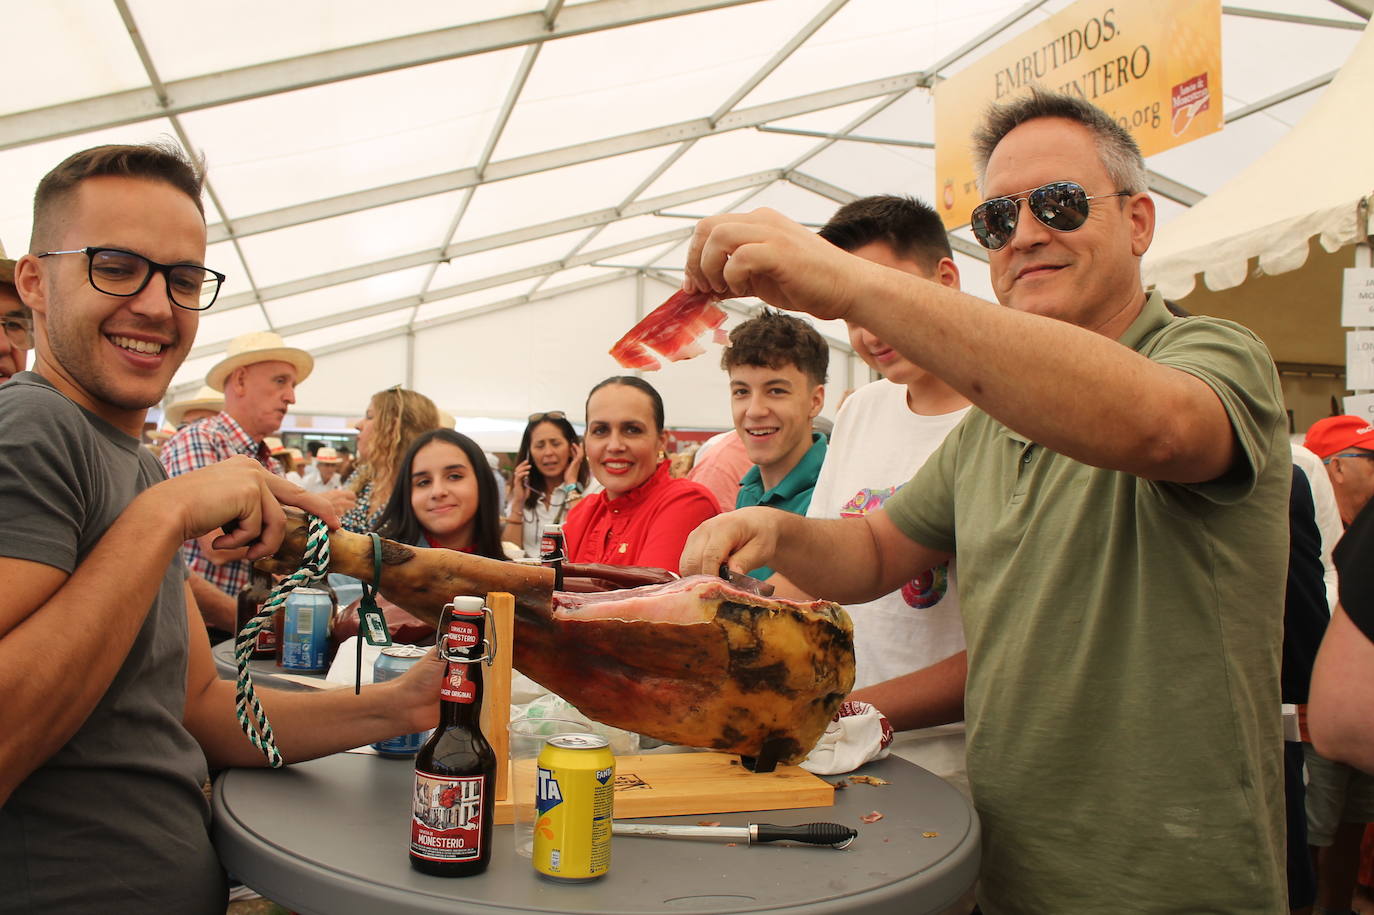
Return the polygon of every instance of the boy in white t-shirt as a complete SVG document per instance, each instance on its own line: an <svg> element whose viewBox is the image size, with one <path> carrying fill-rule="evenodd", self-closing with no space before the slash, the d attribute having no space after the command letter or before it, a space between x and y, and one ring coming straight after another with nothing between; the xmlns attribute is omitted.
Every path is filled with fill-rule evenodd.
<svg viewBox="0 0 1374 915"><path fill-rule="evenodd" d="M892 750L968 791L964 759L963 704L941 706L924 701L935 681L964 680L967 668L954 560L869 603L846 606L854 622L857 666L856 689L850 697L871 703L887 716L898 733ZM840 408L830 446L807 512L808 517L829 518L860 515L875 509L911 478L969 410L969 402L940 379L906 359L862 327L849 324L849 336L857 355L884 377L856 390ZM873 262L959 289L959 276L943 224L934 209L909 197L879 196L859 199L839 209L819 234L841 248Z"/></svg>

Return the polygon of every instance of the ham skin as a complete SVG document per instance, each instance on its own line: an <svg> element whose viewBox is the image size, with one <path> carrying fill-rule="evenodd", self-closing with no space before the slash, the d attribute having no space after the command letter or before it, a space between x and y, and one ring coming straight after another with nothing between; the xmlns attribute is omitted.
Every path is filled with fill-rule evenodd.
<svg viewBox="0 0 1374 915"><path fill-rule="evenodd" d="M674 743L740 754L753 760L757 772L800 761L809 752L854 684L853 625L842 607L826 601L798 602L759 596L707 575L599 593L554 592L552 568L492 560L452 550L411 547L383 540L380 592L413 615L438 627L443 606L455 596L507 591L516 597L514 666L597 721ZM371 538L341 530L330 533L331 570L371 582L373 567ZM256 563L264 571L286 575L299 567L307 529L302 515L293 509L288 510L286 539L275 555ZM668 574L657 570L631 570L631 582Z"/></svg>

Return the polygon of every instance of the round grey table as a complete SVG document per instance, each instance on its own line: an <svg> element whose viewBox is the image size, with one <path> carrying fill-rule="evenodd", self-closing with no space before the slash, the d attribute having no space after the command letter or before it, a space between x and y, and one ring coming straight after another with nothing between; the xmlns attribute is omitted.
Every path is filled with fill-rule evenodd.
<svg viewBox="0 0 1374 915"><path fill-rule="evenodd" d="M979 862L979 825L969 802L945 782L909 762L891 757L858 770L890 780L886 786L852 785L836 793L834 807L653 818L640 821L695 824L705 817L729 825L834 821L859 829L859 838L846 850L789 845L728 846L718 842L615 836L609 875L583 885L556 884L537 877L529 862L513 853L511 826L495 826L491 864L484 874L466 878L436 878L412 870L407 857L413 769L411 761L344 753L278 770L234 769L223 773L215 783L213 838L224 866L239 879L268 898L307 915L348 915L366 913L550 913L640 915L669 911L835 915L846 913L938 914L974 884ZM884 817L869 825L859 818L876 809Z"/></svg>

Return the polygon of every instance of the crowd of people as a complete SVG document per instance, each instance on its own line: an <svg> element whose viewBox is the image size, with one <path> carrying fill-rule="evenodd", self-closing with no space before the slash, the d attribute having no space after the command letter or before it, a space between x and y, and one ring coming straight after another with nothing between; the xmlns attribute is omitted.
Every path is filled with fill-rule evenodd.
<svg viewBox="0 0 1374 915"><path fill-rule="evenodd" d="M984 836L977 902L984 913L1269 911L1350 909L1363 824L1374 820L1374 560L1374 428L1355 416L1324 419L1292 446L1273 360L1245 327L1180 311L1141 285L1140 264L1156 224L1143 161L1131 135L1088 102L1040 91L991 111L974 142L983 201L971 215L999 303L965 295L940 215L911 197L868 196L840 208L818 234L768 210L703 219L691 241L684 289L760 298L774 308L734 326L720 363L734 430L708 443L687 472L670 464L665 401L643 377L611 376L592 387L583 404L584 436L562 409L531 413L507 480L427 395L397 386L374 393L358 423L354 454L316 442L307 461L274 439L314 361L270 332L236 337L194 398L167 405L172 432L156 457L138 444L148 409L161 401L223 279L206 267L200 171L170 147L100 147L70 156L39 185L30 253L0 266L0 571L9 585L1 602L0 911L74 911L96 891L109 911L223 911L224 878L210 845L203 785L212 768L263 764L233 721L233 685L215 678L208 645L231 634L252 561L276 549L288 505L350 530L502 560L537 556L544 531L561 524L570 561L657 567L685 575L735 571L768 581L780 597L839 600L855 622L856 706L886 716L899 734L893 748L971 795ZM440 665L431 657L401 678L354 695L262 693L286 759L296 761L434 725ZM788 312L845 321L855 353L880 376L845 399L830 436L819 431L830 350L811 324ZM1303 706L1311 741L1285 745L1281 701Z"/></svg>

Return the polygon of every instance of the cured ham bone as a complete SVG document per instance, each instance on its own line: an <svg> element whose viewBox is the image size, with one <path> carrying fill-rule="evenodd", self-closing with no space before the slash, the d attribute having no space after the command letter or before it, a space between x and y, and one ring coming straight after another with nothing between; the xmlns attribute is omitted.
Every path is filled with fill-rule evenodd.
<svg viewBox="0 0 1374 915"><path fill-rule="evenodd" d="M689 359L704 352L704 347L697 341L708 332L712 332L714 342L728 343L721 326L726 318L725 312L714 304L712 294L678 291L639 322L610 349L610 353L620 365L628 369L657 370L662 366L649 350L655 351L672 361Z"/></svg>
<svg viewBox="0 0 1374 915"><path fill-rule="evenodd" d="M853 625L840 606L826 602L797 602L761 597L709 576L594 594L552 591L552 569L497 561L455 551L411 547L383 540L380 592L410 613L437 626L443 605L457 595L508 591L516 597L514 666L570 702L590 718L665 741L741 754L756 771L770 771L776 763L798 763L812 748L854 683ZM340 530L330 534L331 570L371 582L374 567L369 537ZM299 512L288 510L288 535L276 554L256 564L262 570L285 575L300 566L307 528Z"/></svg>

